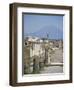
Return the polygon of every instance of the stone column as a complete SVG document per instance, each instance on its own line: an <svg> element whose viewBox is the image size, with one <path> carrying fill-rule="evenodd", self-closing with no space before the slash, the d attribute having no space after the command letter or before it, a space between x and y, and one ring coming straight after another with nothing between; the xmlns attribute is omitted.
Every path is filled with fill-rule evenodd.
<svg viewBox="0 0 74 90"><path fill-rule="evenodd" d="M39 69L42 70L44 69L44 62L39 62Z"/></svg>
<svg viewBox="0 0 74 90"><path fill-rule="evenodd" d="M44 64L47 65L48 63L48 51L49 50L45 49L45 57Z"/></svg>
<svg viewBox="0 0 74 90"><path fill-rule="evenodd" d="M28 74L31 73L30 70L30 47L29 46L25 46L24 49L24 74Z"/></svg>
<svg viewBox="0 0 74 90"><path fill-rule="evenodd" d="M39 64L38 57L36 57L35 59L34 57L33 64L33 73L39 73Z"/></svg>
<svg viewBox="0 0 74 90"><path fill-rule="evenodd" d="M24 74L30 74L31 73L30 70L30 64L25 64L24 67Z"/></svg>

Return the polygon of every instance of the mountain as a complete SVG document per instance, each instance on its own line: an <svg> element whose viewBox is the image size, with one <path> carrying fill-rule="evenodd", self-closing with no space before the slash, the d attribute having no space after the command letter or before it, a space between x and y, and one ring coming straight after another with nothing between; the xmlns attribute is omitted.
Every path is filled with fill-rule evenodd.
<svg viewBox="0 0 74 90"><path fill-rule="evenodd" d="M29 33L25 35L30 36L42 38L47 38L48 36L48 39L63 39L63 30L61 30L58 28L54 26L46 26L42 28L41 29L36 31L37 32L31 33Z"/></svg>

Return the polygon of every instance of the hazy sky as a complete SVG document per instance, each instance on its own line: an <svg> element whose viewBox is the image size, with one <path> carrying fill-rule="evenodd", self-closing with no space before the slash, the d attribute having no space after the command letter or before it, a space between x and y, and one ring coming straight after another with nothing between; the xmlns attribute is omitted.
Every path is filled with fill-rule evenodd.
<svg viewBox="0 0 74 90"><path fill-rule="evenodd" d="M38 34L38 37L40 34L40 38L42 35L44 37L46 33L50 34L51 33L50 38L56 38L57 37L57 33L58 33L60 38L63 38L63 16L59 15L45 15L31 14L24 14L23 18L24 20L24 35L30 35L28 36L33 35L31 36ZM48 33L49 31L50 33ZM43 30L44 29L46 30Z"/></svg>

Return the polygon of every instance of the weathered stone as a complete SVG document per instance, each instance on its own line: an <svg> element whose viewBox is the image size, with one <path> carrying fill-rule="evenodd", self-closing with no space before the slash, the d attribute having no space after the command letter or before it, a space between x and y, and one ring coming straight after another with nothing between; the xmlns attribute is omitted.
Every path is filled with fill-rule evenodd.
<svg viewBox="0 0 74 90"><path fill-rule="evenodd" d="M25 64L24 67L24 74L29 74L30 72L30 65L29 64Z"/></svg>
<svg viewBox="0 0 74 90"><path fill-rule="evenodd" d="M39 73L39 62L37 58L38 57L34 58L33 63L33 73Z"/></svg>
<svg viewBox="0 0 74 90"><path fill-rule="evenodd" d="M49 50L45 49L45 57L44 64L47 65L48 63L48 51Z"/></svg>
<svg viewBox="0 0 74 90"><path fill-rule="evenodd" d="M39 62L39 69L42 70L44 69L44 62Z"/></svg>

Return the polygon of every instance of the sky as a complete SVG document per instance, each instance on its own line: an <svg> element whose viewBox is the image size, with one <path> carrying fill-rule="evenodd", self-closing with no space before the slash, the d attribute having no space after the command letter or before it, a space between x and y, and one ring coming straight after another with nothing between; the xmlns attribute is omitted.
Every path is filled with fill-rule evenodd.
<svg viewBox="0 0 74 90"><path fill-rule="evenodd" d="M24 36L35 36L33 37L37 36L35 37L46 38L48 33L49 40L50 39L63 39L63 16L61 15L45 15L41 14L43 15L35 14L24 14L23 17L24 21L23 19L24 23L23 25L24 29Z"/></svg>

